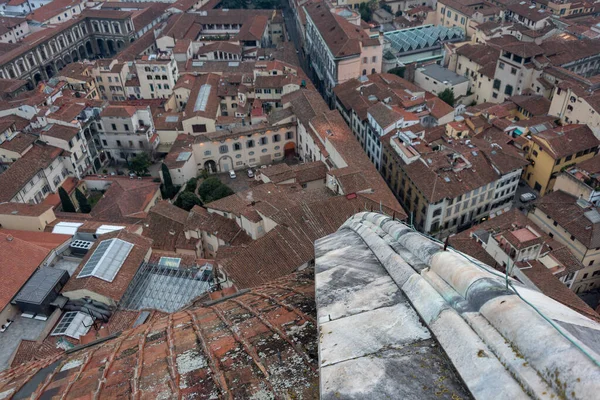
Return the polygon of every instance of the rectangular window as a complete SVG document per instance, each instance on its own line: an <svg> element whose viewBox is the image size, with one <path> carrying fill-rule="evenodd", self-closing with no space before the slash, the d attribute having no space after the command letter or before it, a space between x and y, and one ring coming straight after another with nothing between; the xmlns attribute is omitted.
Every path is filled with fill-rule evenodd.
<svg viewBox="0 0 600 400"><path fill-rule="evenodd" d="M112 130L115 131L117 130L116 124L112 123L114 124L111 124Z"/></svg>
<svg viewBox="0 0 600 400"><path fill-rule="evenodd" d="M196 125L192 125L192 131L195 133L202 133L207 132L205 124L194 124Z"/></svg>

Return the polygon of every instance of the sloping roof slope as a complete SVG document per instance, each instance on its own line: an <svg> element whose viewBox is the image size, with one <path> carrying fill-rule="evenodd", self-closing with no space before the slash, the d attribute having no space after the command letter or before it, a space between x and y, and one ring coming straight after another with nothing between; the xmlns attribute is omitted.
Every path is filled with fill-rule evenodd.
<svg viewBox="0 0 600 400"><path fill-rule="evenodd" d="M443 244L434 241L386 215L362 212L352 217L336 233L315 242L315 274L317 308L319 317L319 352L321 383L321 398L367 399L394 398L436 399L440 397L489 399L498 397L515 399L534 398L595 398L598 392L600 349L600 324L511 279L507 290L504 276L478 261L452 250L444 250Z"/></svg>
<svg viewBox="0 0 600 400"><path fill-rule="evenodd" d="M2 283L0 286L0 310L4 309L36 270L48 255L51 250L47 248L38 246L29 242L12 236L0 231L0 274L2 277Z"/></svg>
<svg viewBox="0 0 600 400"><path fill-rule="evenodd" d="M201 399L224 398L243 399L276 398L315 399L318 394L316 313L314 307L314 282L312 270L306 270L241 295L192 306L188 309L165 317L157 318L108 340L39 361L34 361L0 373L0 393L19 398L29 397L34 393L42 398L58 397L77 398L93 395L98 398L174 398Z"/></svg>

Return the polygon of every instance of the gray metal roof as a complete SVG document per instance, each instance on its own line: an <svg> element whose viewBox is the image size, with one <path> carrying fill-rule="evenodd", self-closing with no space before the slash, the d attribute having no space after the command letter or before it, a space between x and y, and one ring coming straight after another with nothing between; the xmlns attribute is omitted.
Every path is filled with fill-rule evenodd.
<svg viewBox="0 0 600 400"><path fill-rule="evenodd" d="M462 40L465 36L463 30L457 27L449 27L429 25L423 25L384 33L384 38L389 42L391 46L396 52L401 53L423 50L439 46L440 42Z"/></svg>
<svg viewBox="0 0 600 400"><path fill-rule="evenodd" d="M41 304L56 285L60 281L64 274L68 274L68 272L64 270L47 267L42 267L36 271L21 289L15 298L15 301L37 304Z"/></svg>
<svg viewBox="0 0 600 400"><path fill-rule="evenodd" d="M556 398L585 399L597 397L600 379L600 324L512 279L507 287L503 275L478 261L451 249L444 251L442 245L387 216L375 213L359 213L350 219L335 233L317 241L315 245L315 278L319 335L319 352L322 399L364 399L397 398L408 399L473 398L488 399Z"/></svg>
<svg viewBox="0 0 600 400"><path fill-rule="evenodd" d="M156 309L166 312L176 312L196 297L210 290L210 281L205 279L212 274L212 266L207 265L200 268L183 268L173 267L166 265L146 264L139 269L127 290L121 305L125 309L139 310L146 309Z"/></svg>
<svg viewBox="0 0 600 400"><path fill-rule="evenodd" d="M456 85L461 83L468 82L468 80L466 77L459 75L454 72L435 63L418 68L423 74L432 78L440 82L448 82L452 85Z"/></svg>

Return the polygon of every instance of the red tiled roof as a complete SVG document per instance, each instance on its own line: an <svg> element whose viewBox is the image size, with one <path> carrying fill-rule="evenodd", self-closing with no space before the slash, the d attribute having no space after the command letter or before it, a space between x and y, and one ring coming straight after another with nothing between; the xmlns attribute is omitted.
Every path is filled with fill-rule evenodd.
<svg viewBox="0 0 600 400"><path fill-rule="evenodd" d="M311 268L236 297L219 299L205 305L201 303L171 315L154 317L144 324L124 332L118 337L39 361L34 361L0 373L0 393L13 394L30 382L29 391L43 398L50 397L79 398L95 393L98 398L191 398L198 399L221 398L249 399L254 398L292 398L313 399L318 397L318 375L316 314L314 303L314 276ZM57 360L57 365L41 371Z"/></svg>
<svg viewBox="0 0 600 400"><path fill-rule="evenodd" d="M52 207L47 205L41 204L28 204L12 202L8 202L6 203L0 203L0 215L6 215L11 214L25 216L30 216L37 217L41 215L51 209Z"/></svg>
<svg viewBox="0 0 600 400"><path fill-rule="evenodd" d="M0 202L6 201L10 201L21 189L28 182L41 170L47 167L57 158L63 153L62 149L48 145L35 145L19 159L14 162L9 169L0 175Z"/></svg>
<svg viewBox="0 0 600 400"><path fill-rule="evenodd" d="M34 361L41 361L46 359L55 357L64 353L64 350L44 341L40 343L36 341L22 339L12 357L12 361L9 367L14 368L22 364Z"/></svg>
<svg viewBox="0 0 600 400"><path fill-rule="evenodd" d="M153 249L158 249L170 251L175 251L177 242L179 237L184 234L184 227L188 217L188 212L180 208L173 205L167 201L160 201L153 207L150 210L144 224L143 235L144 236L153 240Z"/></svg>
<svg viewBox="0 0 600 400"><path fill-rule="evenodd" d="M8 229L0 229L0 234L9 235L13 237L43 248L50 250L54 249L71 239L70 235L57 234L53 233L45 232L32 231Z"/></svg>
<svg viewBox="0 0 600 400"><path fill-rule="evenodd" d="M521 270L531 281L539 289L546 295L584 315L597 321L600 321L600 316L589 306L563 283L546 267L539 261L534 260L518 264Z"/></svg>
<svg viewBox="0 0 600 400"><path fill-rule="evenodd" d="M0 231L0 273L2 277L2 283L0 286L0 310L4 309L45 259L51 251L46 247L42 247L11 235Z"/></svg>
<svg viewBox="0 0 600 400"><path fill-rule="evenodd" d="M79 290L87 290L112 299L117 303L121 299L135 274L145 258L151 247L152 241L139 235L122 230L101 235L88 252L72 275L73 276L62 289L62 293L66 293ZM94 276L79 278L77 276L101 242L112 238L117 238L130 243L134 245L112 282L105 281Z"/></svg>
<svg viewBox="0 0 600 400"><path fill-rule="evenodd" d="M575 154L580 151L583 151L598 146L600 142L591 130L587 125L577 125L573 124L543 131L534 135L532 140L539 145L555 159L559 159L563 157Z"/></svg>
<svg viewBox="0 0 600 400"><path fill-rule="evenodd" d="M338 15L330 12L325 2L317 2L306 6L306 11L316 27L319 31L334 57L345 57L353 55L357 55L361 53L361 48L365 46L376 46L380 45L378 38L370 38L361 27L355 25Z"/></svg>
<svg viewBox="0 0 600 400"><path fill-rule="evenodd" d="M31 21L35 21L41 23L45 22L67 10L82 3L82 0L53 0L53 1L33 10L28 16L27 14L27 19ZM70 15L70 9L69 12Z"/></svg>
<svg viewBox="0 0 600 400"><path fill-rule="evenodd" d="M160 184L152 181L151 179L140 179L116 178L92 210L91 217L103 220L119 221L124 217L131 217L138 213L144 212L156 194L159 190Z"/></svg>

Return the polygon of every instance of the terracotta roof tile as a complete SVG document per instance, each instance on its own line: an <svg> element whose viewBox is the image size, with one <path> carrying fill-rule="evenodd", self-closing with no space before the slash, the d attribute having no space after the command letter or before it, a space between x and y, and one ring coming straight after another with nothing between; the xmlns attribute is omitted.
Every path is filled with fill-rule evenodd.
<svg viewBox="0 0 600 400"><path fill-rule="evenodd" d="M367 46L380 46L379 38L370 38L362 28L355 25L338 15L330 12L328 6L323 2L319 2L310 4L305 7L307 13L321 34L334 57L345 57L353 55L357 55L361 53L361 48Z"/></svg>
<svg viewBox="0 0 600 400"><path fill-rule="evenodd" d="M141 264L144 262L151 247L152 241L139 235L122 230L101 235L88 252L72 275L73 276L62 289L62 293L66 293L79 290L87 290L109 298L118 303L122 297ZM106 281L93 276L78 278L77 276L92 255L99 244L103 241L112 238L117 238L130 243L134 245L112 282Z"/></svg>
<svg viewBox="0 0 600 400"><path fill-rule="evenodd" d="M32 362L0 373L0 393L15 393L36 376L35 383L25 389L27 395L34 393L42 397L61 396L68 398L77 398L95 393L99 398L136 397L167 398L180 397L202 399L218 397L246 399L256 397L299 398L310 399L318 397L317 340L313 271L309 269L233 298L222 298L206 304L197 304L184 311L156 318L115 338L51 358ZM57 360L49 369L41 370Z"/></svg>
<svg viewBox="0 0 600 400"><path fill-rule="evenodd" d="M21 230L5 229L0 229L0 234L8 235L24 241L36 246L48 249L49 250L53 250L68 241L72 237L69 235L57 234L53 233Z"/></svg>
<svg viewBox="0 0 600 400"><path fill-rule="evenodd" d="M13 355L10 367L13 368L25 363L29 363L35 361L39 361L58 356L63 354L64 350L55 346L50 343L43 341L40 343L36 341L22 339Z"/></svg>
<svg viewBox="0 0 600 400"><path fill-rule="evenodd" d="M598 146L600 142L586 125L574 125L562 126L540 132L534 135L532 139L536 144L538 144L555 159L559 159L563 157L575 154L580 151L587 150Z"/></svg>
<svg viewBox="0 0 600 400"><path fill-rule="evenodd" d="M520 95L511 97L510 100L528 112L533 116L544 116L548 114L550 107L551 101L540 95L533 95L529 96L525 95Z"/></svg>
<svg viewBox="0 0 600 400"><path fill-rule="evenodd" d="M531 281L537 287L546 295L563 304L597 321L600 321L600 316L589 306L563 283L547 268L539 261L534 260L517 264L521 270Z"/></svg>
<svg viewBox="0 0 600 400"><path fill-rule="evenodd" d="M170 251L175 251L178 238L184 234L184 227L189 213L180 208L173 205L167 201L160 201L153 207L150 210L144 224L143 235L144 236L153 240L153 249L158 249Z"/></svg>
<svg viewBox="0 0 600 400"><path fill-rule="evenodd" d="M91 216L96 219L119 222L125 217L131 217L140 212L144 212L156 195L159 190L160 184L150 179L143 179L115 178L112 183L92 210Z"/></svg>
<svg viewBox="0 0 600 400"><path fill-rule="evenodd" d="M0 175L0 201L10 201L21 189L29 181L41 170L48 167L52 162L63 154L63 150L54 146L46 145L36 144L26 153L19 159L14 162L9 169Z"/></svg>
<svg viewBox="0 0 600 400"><path fill-rule="evenodd" d="M234 220L227 218L215 213L210 213L204 208L195 205L191 210L185 225L185 230L195 230L209 233L224 241L228 245L241 245L246 244L252 241L250 237L240 228Z"/></svg>
<svg viewBox="0 0 600 400"><path fill-rule="evenodd" d="M0 285L0 310L3 310L49 254L52 251L46 247L42 247L35 244L0 231L0 266L0 272L3 278L2 285Z"/></svg>

